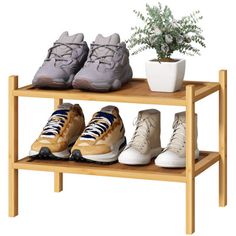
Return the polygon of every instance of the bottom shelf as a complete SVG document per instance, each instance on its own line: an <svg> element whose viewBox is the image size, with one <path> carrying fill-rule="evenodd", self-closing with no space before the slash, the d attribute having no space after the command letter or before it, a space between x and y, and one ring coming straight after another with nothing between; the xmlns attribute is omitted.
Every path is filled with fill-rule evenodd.
<svg viewBox="0 0 236 236"><path fill-rule="evenodd" d="M44 171L58 172L67 173L86 174L90 175L109 176L131 178L141 179L158 180L171 181L182 182L186 182L186 172L184 168L180 169L173 169L163 168L155 166L154 162L148 165L144 166L131 166L125 165L118 163L110 165L102 165L90 163L85 163L69 161L40 160L31 160L28 156L14 163L14 169L22 169ZM201 151L199 160L195 163L195 176L199 175L202 172L218 161L219 161L219 152L211 152Z"/></svg>

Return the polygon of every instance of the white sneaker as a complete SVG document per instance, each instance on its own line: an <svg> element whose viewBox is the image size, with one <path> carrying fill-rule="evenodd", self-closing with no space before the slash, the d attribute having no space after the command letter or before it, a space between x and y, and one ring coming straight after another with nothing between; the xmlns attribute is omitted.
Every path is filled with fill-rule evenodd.
<svg viewBox="0 0 236 236"><path fill-rule="evenodd" d="M139 112L137 120L135 123L136 127L134 134L131 140L125 149L120 155L118 159L120 163L124 164L133 165L144 165L149 164L152 158L157 156L162 150L160 142L160 111L153 109L145 110Z"/></svg>
<svg viewBox="0 0 236 236"><path fill-rule="evenodd" d="M176 113L175 116L175 120L173 124L173 128L174 130L170 141L168 145L159 156L155 159L155 163L157 166L171 168L182 168L186 166L186 119L185 112L180 112L182 113ZM196 125L195 138L196 142L195 147L196 145L195 154L195 159L199 159L199 151L197 147L197 113L195 116Z"/></svg>

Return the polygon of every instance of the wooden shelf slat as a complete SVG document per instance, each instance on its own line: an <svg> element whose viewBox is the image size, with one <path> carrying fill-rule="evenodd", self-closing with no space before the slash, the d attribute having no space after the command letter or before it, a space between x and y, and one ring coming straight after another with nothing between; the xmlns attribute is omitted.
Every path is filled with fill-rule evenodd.
<svg viewBox="0 0 236 236"><path fill-rule="evenodd" d="M131 166L125 165L118 163L110 165L102 165L90 163L86 163L67 161L41 160L30 160L29 156L18 161L14 165L14 169L22 169L43 171L47 171L69 173L83 174L105 176L119 177L130 178L142 179L157 180L167 181L184 182L186 181L185 170L184 168L174 169L163 168L155 166L154 161L150 165L144 166ZM196 175L200 174L202 172L219 160L219 154L215 152L201 152L201 157L196 163L195 167Z"/></svg>
<svg viewBox="0 0 236 236"><path fill-rule="evenodd" d="M220 157L219 153L215 152L210 152L209 154L208 152L207 158L204 158L200 161L195 164L195 176L197 176L208 168L214 164L219 161Z"/></svg>
<svg viewBox="0 0 236 236"><path fill-rule="evenodd" d="M199 89L195 92L195 102L213 93L217 91L219 91L220 85L217 83L211 83L213 84L208 84L208 85L203 87Z"/></svg>
<svg viewBox="0 0 236 236"><path fill-rule="evenodd" d="M37 89L32 87L32 85L28 85L14 90L13 95L16 96L34 97L49 98L56 98L78 100L105 101L134 103L149 104L169 105L182 106L186 106L186 91L185 89L187 85L195 85L195 100L197 101L219 90L219 83L211 82L184 81L183 86L181 90L173 93L169 93L153 92L149 89L146 79L133 79L121 89L117 91L115 91L104 93L89 92L73 89L65 90Z"/></svg>

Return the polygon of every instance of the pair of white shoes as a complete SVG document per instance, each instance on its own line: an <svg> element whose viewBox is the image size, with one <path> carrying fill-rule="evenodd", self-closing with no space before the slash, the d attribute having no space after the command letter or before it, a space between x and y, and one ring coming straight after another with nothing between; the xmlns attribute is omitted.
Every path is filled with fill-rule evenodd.
<svg viewBox="0 0 236 236"><path fill-rule="evenodd" d="M160 121L160 111L153 109L143 110L138 113L138 117L136 123L136 128L133 136L131 140L119 157L119 162L123 164L134 165L145 165L150 163L153 157L158 157L155 159L155 163L157 166L171 168L180 168L185 167L186 163L186 123L185 112L175 113L175 119L173 125L173 133L169 143L165 149L161 149L160 132L161 134ZM196 123L196 133L195 131L196 139L195 137L196 142L195 159L199 158L199 151L197 147L197 115L195 115Z"/></svg>

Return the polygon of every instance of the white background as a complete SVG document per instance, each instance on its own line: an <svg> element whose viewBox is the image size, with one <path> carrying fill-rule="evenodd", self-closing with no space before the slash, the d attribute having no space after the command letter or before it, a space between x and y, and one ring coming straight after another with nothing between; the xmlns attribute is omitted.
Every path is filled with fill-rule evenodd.
<svg viewBox="0 0 236 236"><path fill-rule="evenodd" d="M64 174L64 191L60 193L53 193L53 174L44 172L20 171L19 188L19 216L12 218L8 218L7 181L8 109L7 101L8 85L7 77L11 74L19 75L19 85L25 85L30 83L36 71L47 54L47 50L63 31L67 30L71 33L83 32L88 43L92 42L99 32L106 36L115 32L119 33L123 41L130 36L130 27L139 23L131 10L135 9L144 10L146 0L132 0L127 1L102 0L98 1L60 0L55 1L41 0L30 1L22 0L8 0L0 2L0 90L1 127L0 190L0 235L8 235L71 235L98 235L107 236L134 235L138 236L143 235L185 235L185 184L163 182ZM228 206L224 208L218 208L218 165L213 166L196 179L196 235L236 235L235 222L236 213L235 166L235 116L234 112L236 67L235 62L235 28L236 16L233 1L227 0L208 1L204 0L192 1L187 0L171 1L162 0L162 3L169 5L177 16L188 14L194 10L199 9L204 17L202 25L206 39L207 48L202 50L202 56L191 57L183 56L187 61L185 80L199 80L218 81L218 70L223 68L228 69L229 107L228 122L229 132L228 136L229 192ZM53 101L45 99L20 98L20 130L19 157L27 155L30 145L38 135L52 111L53 107ZM199 145L201 149L212 150L217 150L218 146L217 114L218 108L217 93L198 103L197 107L199 128ZM132 122L137 115L138 110L154 107L162 112L162 146L166 145L172 132L171 128L175 112L182 111L177 107L171 107L113 103L118 106L126 127L126 134L129 141L134 129ZM155 57L154 51L148 51L137 56L130 57L135 77L145 77L144 62ZM96 102L80 102L88 122L92 114L108 103ZM158 1L147 1L152 4Z"/></svg>

